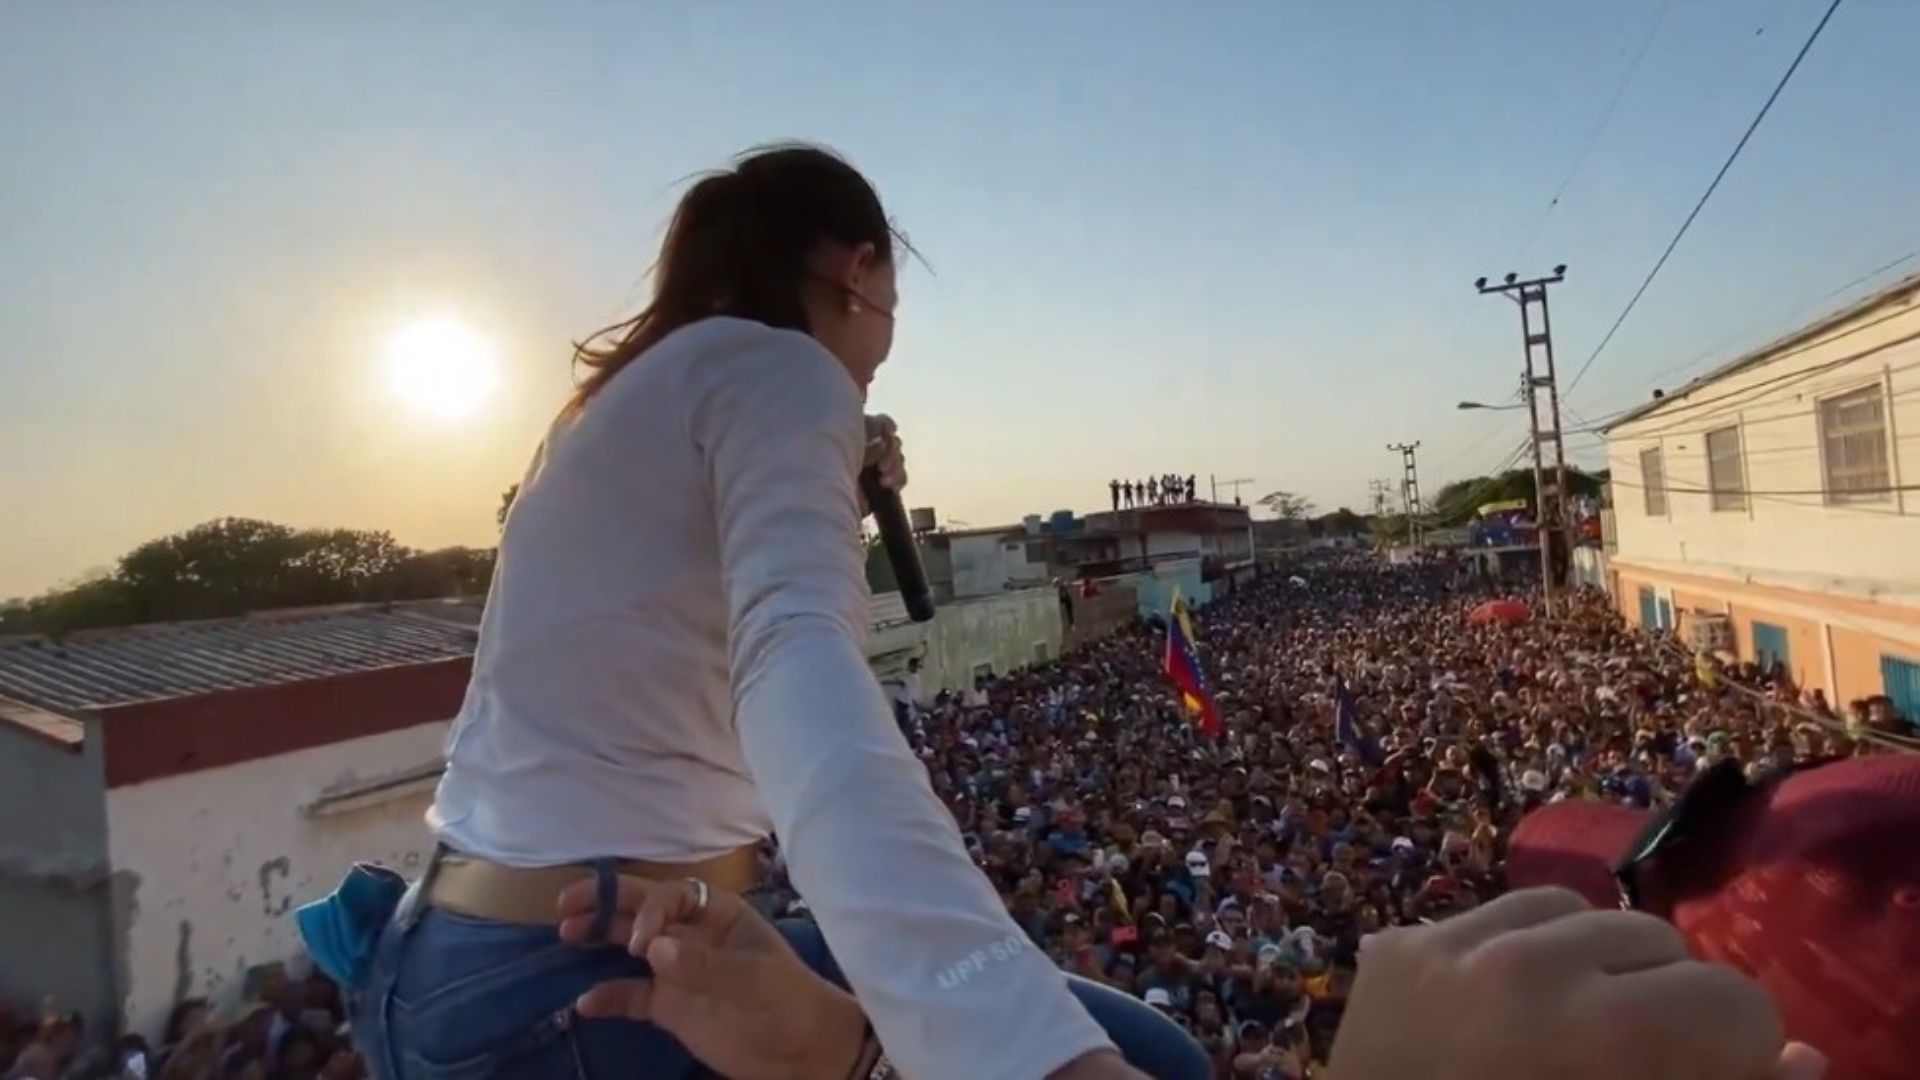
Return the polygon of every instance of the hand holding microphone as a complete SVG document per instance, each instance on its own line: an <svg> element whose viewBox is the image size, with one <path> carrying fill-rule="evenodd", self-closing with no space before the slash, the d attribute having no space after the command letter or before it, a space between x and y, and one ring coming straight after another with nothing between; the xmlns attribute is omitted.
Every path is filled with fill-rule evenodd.
<svg viewBox="0 0 1920 1080"><path fill-rule="evenodd" d="M861 487L861 508L863 516L875 512L866 493L866 478L868 473L875 474L880 484L895 493L901 492L907 482L906 462L896 423L890 416L879 414L865 417L866 433L866 444Z"/></svg>
<svg viewBox="0 0 1920 1080"><path fill-rule="evenodd" d="M872 514L909 616L916 622L928 622L935 616L935 607L900 492L906 481L905 459L895 423L890 417L880 415L866 417L867 436L866 455L858 483L863 512Z"/></svg>

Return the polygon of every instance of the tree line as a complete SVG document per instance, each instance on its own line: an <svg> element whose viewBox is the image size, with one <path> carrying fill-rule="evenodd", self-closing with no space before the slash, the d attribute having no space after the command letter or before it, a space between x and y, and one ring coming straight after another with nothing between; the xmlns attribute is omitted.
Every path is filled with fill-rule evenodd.
<svg viewBox="0 0 1920 1080"><path fill-rule="evenodd" d="M0 603L0 633L60 633L142 623L233 616L257 610L484 594L493 573L495 549L455 547L426 551L400 544L389 532L346 529L300 529L256 519L220 518L140 545L120 558L111 570L37 597Z"/></svg>
<svg viewBox="0 0 1920 1080"><path fill-rule="evenodd" d="M1521 500L1532 506L1535 498L1534 478L1530 467L1449 482L1416 510L1424 528L1452 528L1467 524L1483 504ZM1407 515L1402 511L1373 515L1358 514L1344 507L1327 514L1316 514L1313 501L1295 493L1277 490L1255 501L1281 520L1293 523L1306 536L1351 536L1366 532L1388 542L1404 539L1408 533ZM1568 487L1573 497L1599 496L1608 474L1589 474L1570 468L1567 472Z"/></svg>

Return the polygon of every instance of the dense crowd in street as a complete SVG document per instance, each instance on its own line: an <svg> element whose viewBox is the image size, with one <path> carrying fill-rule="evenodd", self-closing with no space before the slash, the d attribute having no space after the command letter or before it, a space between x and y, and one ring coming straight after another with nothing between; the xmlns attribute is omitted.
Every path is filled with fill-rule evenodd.
<svg viewBox="0 0 1920 1080"><path fill-rule="evenodd" d="M1161 673L1165 634L1144 623L1042 667L1001 678L964 697L946 695L902 709L904 725L974 853L1027 933L1067 970L1138 994L1196 1034L1224 1076L1298 1077L1327 1056L1363 936L1380 928L1446 917L1500 892L1505 839L1520 816L1549 799L1608 799L1646 808L1669 798L1702 766L1731 755L1756 773L1795 761L1850 752L1840 725L1766 703L1803 702L1784 674L1716 667L1703 678L1700 660L1629 631L1598 596L1575 597L1559 619L1471 626L1464 615L1489 594L1444 564L1392 569L1372 560L1333 558L1272 576L1195 614L1204 663L1228 731L1219 741L1198 734Z"/></svg>
<svg viewBox="0 0 1920 1080"><path fill-rule="evenodd" d="M1163 676L1164 627L1145 621L1043 666L986 681L969 693L901 703L900 721L973 852L1026 932L1066 970L1137 994L1194 1033L1225 1077L1297 1078L1326 1060L1363 935L1387 927L1441 918L1500 892L1505 839L1521 815L1548 800L1605 798L1640 807L1660 805L1704 765L1731 755L1754 773L1813 758L1855 752L1847 726L1902 727L1877 701L1838 719L1816 695L1800 695L1785 673L1712 664L1628 630L1598 597L1574 597L1557 618L1473 625L1465 612L1490 594L1443 564L1399 568L1338 555L1265 577L1194 614L1202 657L1227 732L1218 740L1199 733ZM200 1001L184 1002L154 1048L136 1035L91 1051L77 1017L50 1009L36 1017L0 1009L0 1077L350 1079L364 1073L343 1036L340 994L319 975L263 985L245 1010L218 1018ZM777 882L759 897L772 915L804 910Z"/></svg>

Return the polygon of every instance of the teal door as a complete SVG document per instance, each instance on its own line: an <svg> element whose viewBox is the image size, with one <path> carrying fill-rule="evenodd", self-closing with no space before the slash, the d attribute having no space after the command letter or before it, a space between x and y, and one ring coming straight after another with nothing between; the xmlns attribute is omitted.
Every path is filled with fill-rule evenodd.
<svg viewBox="0 0 1920 1080"><path fill-rule="evenodd" d="M1883 655L1881 659L1884 692L1910 725L1920 725L1920 664L1899 657Z"/></svg>
<svg viewBox="0 0 1920 1080"><path fill-rule="evenodd" d="M1657 624L1657 611L1655 594L1653 589L1648 587L1641 587L1638 592L1640 623L1644 629L1653 629Z"/></svg>
<svg viewBox="0 0 1920 1080"><path fill-rule="evenodd" d="M1763 668L1771 669L1776 662L1791 669L1791 661L1787 628L1757 621L1752 624L1752 650L1756 663Z"/></svg>

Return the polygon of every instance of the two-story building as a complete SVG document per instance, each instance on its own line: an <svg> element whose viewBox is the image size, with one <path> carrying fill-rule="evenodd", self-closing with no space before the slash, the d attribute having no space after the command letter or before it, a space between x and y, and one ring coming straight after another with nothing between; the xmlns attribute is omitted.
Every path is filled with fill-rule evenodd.
<svg viewBox="0 0 1920 1080"><path fill-rule="evenodd" d="M1748 660L1785 663L1800 686L1822 688L1834 705L1886 693L1907 716L1920 716L1920 302L1920 276L1912 277L1748 354L1612 420L1606 429L1613 490L1612 594L1628 619L1645 626L1673 630L1691 646L1731 651Z"/></svg>

